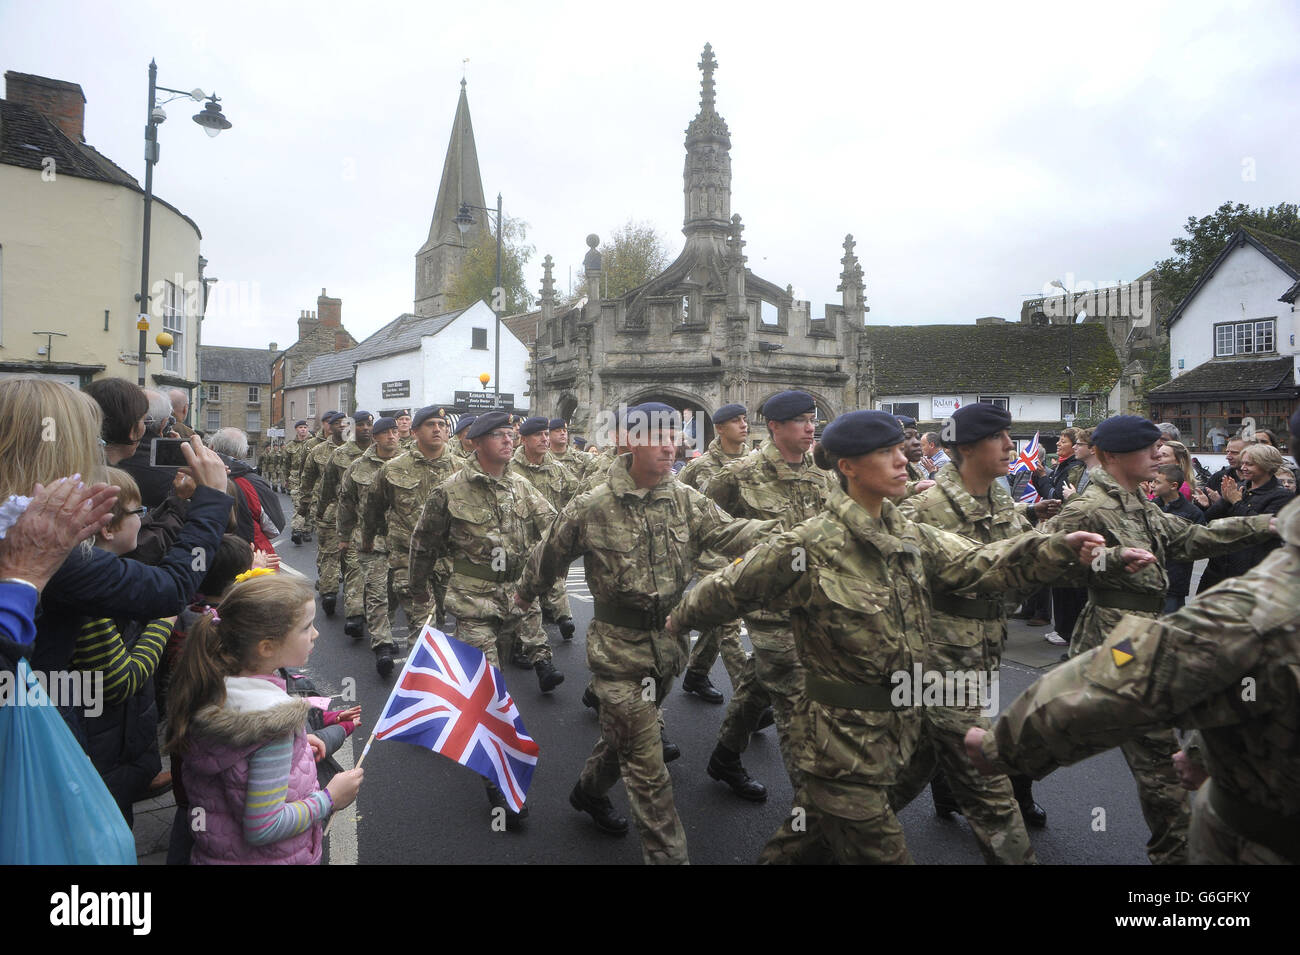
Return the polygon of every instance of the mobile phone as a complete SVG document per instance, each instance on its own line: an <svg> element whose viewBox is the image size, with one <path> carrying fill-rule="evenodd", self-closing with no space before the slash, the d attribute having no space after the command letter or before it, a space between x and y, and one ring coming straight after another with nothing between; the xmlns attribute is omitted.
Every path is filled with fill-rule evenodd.
<svg viewBox="0 0 1300 955"><path fill-rule="evenodd" d="M154 438L151 443L150 462L150 467L180 467L188 465L180 446L187 442L183 439Z"/></svg>

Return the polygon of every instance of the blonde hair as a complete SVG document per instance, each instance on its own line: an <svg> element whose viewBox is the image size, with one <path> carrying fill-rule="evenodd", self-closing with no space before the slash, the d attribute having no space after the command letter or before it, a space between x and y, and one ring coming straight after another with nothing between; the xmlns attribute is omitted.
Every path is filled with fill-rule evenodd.
<svg viewBox="0 0 1300 955"><path fill-rule="evenodd" d="M12 495L30 495L36 483L46 484L78 473L86 483L102 480L105 466L100 440L101 414L99 406L88 396L61 383L39 378L15 378L0 381L0 501Z"/></svg>
<svg viewBox="0 0 1300 955"><path fill-rule="evenodd" d="M1257 443L1249 446L1242 451L1242 458L1266 471L1271 475L1275 475L1278 470L1284 466L1284 460L1280 451L1274 446L1262 443Z"/></svg>
<svg viewBox="0 0 1300 955"><path fill-rule="evenodd" d="M119 494L112 511L112 518L109 528L116 529L127 515L127 512L139 506L142 502L142 496L138 485L134 478L127 472L115 467L107 467L105 479L107 483L119 489Z"/></svg>
<svg viewBox="0 0 1300 955"><path fill-rule="evenodd" d="M1182 442L1174 440L1165 440L1164 445L1172 450L1179 467L1183 472L1185 481L1193 493L1197 490L1197 480L1195 471L1192 464L1190 453L1187 448Z"/></svg>

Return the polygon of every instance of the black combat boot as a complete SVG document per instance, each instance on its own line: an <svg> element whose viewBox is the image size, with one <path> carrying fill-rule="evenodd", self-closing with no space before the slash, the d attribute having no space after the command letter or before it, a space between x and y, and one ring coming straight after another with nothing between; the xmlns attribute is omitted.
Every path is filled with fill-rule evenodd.
<svg viewBox="0 0 1300 955"><path fill-rule="evenodd" d="M753 732L758 732L774 724L774 711L771 705L767 705L760 714L754 728Z"/></svg>
<svg viewBox="0 0 1300 955"><path fill-rule="evenodd" d="M940 768L930 782L930 786L936 814L938 817L946 819L951 817L954 813L961 815L961 810L952 793L947 778Z"/></svg>
<svg viewBox="0 0 1300 955"><path fill-rule="evenodd" d="M533 664L529 661L526 653L523 648L522 643L517 643L512 653L511 659L511 663L515 666L521 669L533 669Z"/></svg>
<svg viewBox="0 0 1300 955"><path fill-rule="evenodd" d="M538 680L539 686L542 692L549 692L564 682L564 675L556 670L551 660L547 659L538 661L534 666Z"/></svg>
<svg viewBox="0 0 1300 955"><path fill-rule="evenodd" d="M584 692L581 699L584 706L593 710L598 713L599 709L599 700L589 683Z"/></svg>
<svg viewBox="0 0 1300 955"><path fill-rule="evenodd" d="M719 744L712 753L707 766L707 773L713 779L724 782L738 796L749 801L764 802L768 796L765 786L750 776L743 766L739 755Z"/></svg>
<svg viewBox="0 0 1300 955"><path fill-rule="evenodd" d="M1014 775L1010 777L1015 796L1020 808L1026 827L1041 828L1045 827L1047 819L1046 811L1034 801L1032 790L1032 780L1029 776Z"/></svg>
<svg viewBox="0 0 1300 955"><path fill-rule="evenodd" d="M516 831L521 827L522 821L528 817L529 813L527 805L522 806L518 813L511 810L505 796L493 782L486 782L488 800L494 809L504 809L506 826L508 831Z"/></svg>
<svg viewBox="0 0 1300 955"><path fill-rule="evenodd" d="M593 796L583 792L580 780L574 787L569 798L570 803L576 810L588 813L597 827L601 831L611 835L621 836L626 834L629 828L627 819L616 814L608 796Z"/></svg>
<svg viewBox="0 0 1300 955"><path fill-rule="evenodd" d="M291 533L291 540L294 545L301 545L302 541L302 536L300 532L295 531Z"/></svg>
<svg viewBox="0 0 1300 955"><path fill-rule="evenodd" d="M321 594L321 602L323 610L327 617L331 617L335 614L337 593Z"/></svg>
<svg viewBox="0 0 1300 955"><path fill-rule="evenodd" d="M394 667L395 659L395 647L389 643L375 648L376 662L376 670L381 677L388 677L391 673Z"/></svg>
<svg viewBox="0 0 1300 955"><path fill-rule="evenodd" d="M724 696L711 682L707 674L698 673L689 670L685 673L682 683L682 691L693 693L705 701L714 704L720 704L724 702Z"/></svg>
<svg viewBox="0 0 1300 955"><path fill-rule="evenodd" d="M576 631L576 628L572 617L567 615L561 617L556 621L562 638L567 641L572 639Z"/></svg>
<svg viewBox="0 0 1300 955"><path fill-rule="evenodd" d="M350 616L346 618L344 630L345 634L355 639L361 639L364 635L364 627L365 621L363 616Z"/></svg>
<svg viewBox="0 0 1300 955"><path fill-rule="evenodd" d="M665 764L679 758L681 754L680 748L669 740L666 735L666 730L661 727L660 731L663 756L663 760Z"/></svg>

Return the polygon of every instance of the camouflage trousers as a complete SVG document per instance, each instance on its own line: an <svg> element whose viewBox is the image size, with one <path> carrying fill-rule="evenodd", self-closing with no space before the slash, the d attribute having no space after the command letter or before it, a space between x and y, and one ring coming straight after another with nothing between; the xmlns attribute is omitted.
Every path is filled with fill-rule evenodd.
<svg viewBox="0 0 1300 955"><path fill-rule="evenodd" d="M970 826L987 864L1033 864L1037 861L1009 778L1002 775L987 777L978 772L965 753L964 742L965 732L972 727L991 729L991 721L977 709L923 706L924 730L912 758L889 791L890 807L896 813L910 803L934 777L936 768L941 769L949 782L953 797Z"/></svg>
<svg viewBox="0 0 1300 955"><path fill-rule="evenodd" d="M797 747L800 728L793 717L795 702L804 695L804 671L794 646L793 634L787 629L758 629L751 625L749 629L754 650L729 703L718 737L718 744L736 753L744 753L762 710L771 703L781 755L795 792L800 789L800 772L795 768L794 753Z"/></svg>
<svg viewBox="0 0 1300 955"><path fill-rule="evenodd" d="M513 608L508 617L457 618L454 637L482 651L494 666L500 667L502 662L510 660L517 642L522 644L523 651L530 664L551 660L552 653L541 625L541 614L538 604L535 600L528 611L523 611Z"/></svg>
<svg viewBox="0 0 1300 955"><path fill-rule="evenodd" d="M397 619L397 608L401 608L406 617L408 629L408 642L415 640L433 609L416 602L412 595L409 580L409 571L407 567L390 567L391 587L394 603L389 615L390 632Z"/></svg>
<svg viewBox="0 0 1300 955"><path fill-rule="evenodd" d="M663 759L657 703L639 681L610 679L594 675L590 685L600 702L599 711L601 735L580 776L579 785L589 795L604 796L622 776L633 818L641 840L643 860L646 864L683 864L688 862L685 832L674 805L672 783ZM672 680L665 680L659 688L659 699L666 697Z"/></svg>
<svg viewBox="0 0 1300 955"><path fill-rule="evenodd" d="M317 521L316 525L317 535L317 575L316 588L318 593L325 594L337 593L340 585L340 570L341 566L338 548L338 537L336 527L333 521Z"/></svg>
<svg viewBox="0 0 1300 955"><path fill-rule="evenodd" d="M686 673L707 676L720 654L734 691L739 687L749 656L741 641L739 623L734 621L701 632L691 652Z"/></svg>
<svg viewBox="0 0 1300 955"><path fill-rule="evenodd" d="M573 617L567 594L565 578L558 578L550 589L540 597L542 609L551 615L553 619L558 620L564 617Z"/></svg>
<svg viewBox="0 0 1300 955"><path fill-rule="evenodd" d="M1209 791L1214 782L1208 781L1196 792L1192 809L1188 837L1189 863L1195 865L1284 865L1295 864L1296 860L1287 858L1271 848L1243 837L1230 827L1215 811L1209 803Z"/></svg>
<svg viewBox="0 0 1300 955"><path fill-rule="evenodd" d="M888 787L834 783L838 797L852 804L854 818L836 814L819 807L809 784L796 790L794 806L789 817L765 846L758 860L760 864L911 864L913 860L907 847L902 828L891 806Z"/></svg>
<svg viewBox="0 0 1300 955"><path fill-rule="evenodd" d="M368 553L358 551L356 555L362 575L363 591L363 603L365 610L366 628L370 636L370 646L372 650L382 646L393 647L393 641L389 615L396 611L395 602L391 587L391 576L386 552L372 550Z"/></svg>
<svg viewBox="0 0 1300 955"><path fill-rule="evenodd" d="M1186 864L1188 860L1188 831L1190 820L1187 791L1182 788L1171 759L1180 747L1171 729L1145 734L1122 744L1120 748L1137 783L1142 813L1152 833L1146 847L1149 860L1153 865L1170 864Z"/></svg>

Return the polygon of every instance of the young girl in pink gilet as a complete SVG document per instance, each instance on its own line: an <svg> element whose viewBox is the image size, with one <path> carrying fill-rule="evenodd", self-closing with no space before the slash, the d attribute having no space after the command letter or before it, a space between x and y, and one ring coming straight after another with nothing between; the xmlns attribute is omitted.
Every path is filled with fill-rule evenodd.
<svg viewBox="0 0 1300 955"><path fill-rule="evenodd" d="M191 629L169 696L168 749L182 752L194 842L191 864L320 863L323 825L329 814L352 803L364 776L361 768L337 774L324 790L318 786L314 755L325 746L305 730L310 701L289 696L275 670L304 666L316 638L314 593L305 582L269 572L235 584Z"/></svg>

